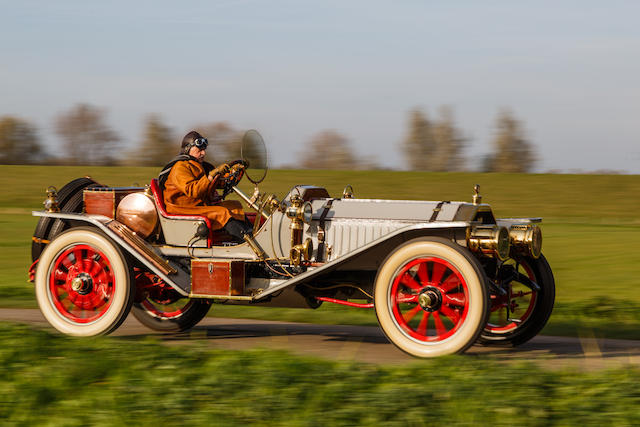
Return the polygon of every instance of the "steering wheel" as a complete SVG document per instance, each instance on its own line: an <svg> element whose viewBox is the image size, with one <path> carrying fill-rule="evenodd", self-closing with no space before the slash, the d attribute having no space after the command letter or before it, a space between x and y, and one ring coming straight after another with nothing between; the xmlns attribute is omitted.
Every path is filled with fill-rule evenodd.
<svg viewBox="0 0 640 427"><path fill-rule="evenodd" d="M235 160L229 164L230 172L226 173L222 178L223 182L223 193L222 198L224 199L232 191L234 186L238 185L244 174L244 169L248 168L248 162L244 160ZM242 167L233 167L238 165L242 165Z"/></svg>

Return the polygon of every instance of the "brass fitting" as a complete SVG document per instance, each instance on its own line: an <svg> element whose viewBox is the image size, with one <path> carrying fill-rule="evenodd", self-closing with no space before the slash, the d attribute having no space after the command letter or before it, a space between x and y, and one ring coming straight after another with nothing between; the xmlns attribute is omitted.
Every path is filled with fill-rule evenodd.
<svg viewBox="0 0 640 427"><path fill-rule="evenodd" d="M510 226L509 233L512 251L532 257L536 259L540 257L542 245L542 233L540 228L534 224L514 224Z"/></svg>
<svg viewBox="0 0 640 427"><path fill-rule="evenodd" d="M245 241L253 251L255 253L259 260L263 260L267 257L264 251L253 238L250 234L245 234L244 233L243 238Z"/></svg>
<svg viewBox="0 0 640 427"><path fill-rule="evenodd" d="M49 186L46 191L47 195L47 199L43 203L45 209L49 212L59 212L60 210L58 205L57 194L57 189L53 186Z"/></svg>
<svg viewBox="0 0 640 427"><path fill-rule="evenodd" d="M342 196L343 199L350 199L354 198L354 192L353 187L349 184L347 184L344 188Z"/></svg>
<svg viewBox="0 0 640 427"><path fill-rule="evenodd" d="M307 238L304 243L296 245L291 248L290 255L290 259L293 265L299 265L304 258L304 261L310 261L313 251L313 243L311 238Z"/></svg>
<svg viewBox="0 0 640 427"><path fill-rule="evenodd" d="M291 204L285 210L285 214L291 221L290 227L291 233L291 241L290 260L295 265L299 265L301 259L308 251L309 244L312 252L313 248L309 238L302 245L302 237L304 224L310 224L312 219L312 205L308 202L304 202L302 198L298 195L293 195L290 200ZM307 258L305 255L305 260L308 260L311 256L310 252Z"/></svg>
<svg viewBox="0 0 640 427"><path fill-rule="evenodd" d="M501 260L505 260L509 257L510 247L510 237L509 232L506 227L494 225L487 225L485 226L473 226L467 230L467 241L468 247L471 251L481 253L486 256L494 256Z"/></svg>
<svg viewBox="0 0 640 427"><path fill-rule="evenodd" d="M474 187L474 193L472 199L473 204L475 205L480 204L482 200L482 196L479 193L480 189L480 185L479 184L475 184Z"/></svg>
<svg viewBox="0 0 640 427"><path fill-rule="evenodd" d="M291 205L285 209L285 213L291 220L290 230L302 230L305 223L310 225L312 217L312 205L308 202L304 202L300 196L296 195L291 197Z"/></svg>

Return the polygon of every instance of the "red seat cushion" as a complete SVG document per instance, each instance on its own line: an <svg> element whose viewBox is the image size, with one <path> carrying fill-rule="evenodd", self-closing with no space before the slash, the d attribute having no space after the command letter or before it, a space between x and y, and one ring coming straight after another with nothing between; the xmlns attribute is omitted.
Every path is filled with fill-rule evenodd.
<svg viewBox="0 0 640 427"><path fill-rule="evenodd" d="M150 188L157 206L162 216L173 219L192 220L201 220L205 222L209 230L208 247L225 242L229 242L234 240L234 238L223 230L212 230L210 220L206 216L173 214L167 212L164 201L163 196L159 187L157 179L151 179Z"/></svg>

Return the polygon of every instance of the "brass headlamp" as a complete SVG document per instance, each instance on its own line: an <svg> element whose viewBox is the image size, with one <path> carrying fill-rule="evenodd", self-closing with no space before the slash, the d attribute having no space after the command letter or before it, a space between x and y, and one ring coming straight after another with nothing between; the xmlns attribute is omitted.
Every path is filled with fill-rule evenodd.
<svg viewBox="0 0 640 427"><path fill-rule="evenodd" d="M285 209L285 214L290 218L292 222L290 228L293 230L303 230L303 224L310 224L312 219L312 208L311 203L303 201L298 195L294 195L291 199L291 205Z"/></svg>
<svg viewBox="0 0 640 427"><path fill-rule="evenodd" d="M542 245L542 233L540 228L534 224L512 224L509 232L512 250L525 255L530 256L536 259L540 257Z"/></svg>
<svg viewBox="0 0 640 427"><path fill-rule="evenodd" d="M509 232L506 227L495 225L472 226L467 232L467 241L469 249L474 252L479 252L487 256L494 256L501 260L505 260L509 257L510 247L510 237Z"/></svg>

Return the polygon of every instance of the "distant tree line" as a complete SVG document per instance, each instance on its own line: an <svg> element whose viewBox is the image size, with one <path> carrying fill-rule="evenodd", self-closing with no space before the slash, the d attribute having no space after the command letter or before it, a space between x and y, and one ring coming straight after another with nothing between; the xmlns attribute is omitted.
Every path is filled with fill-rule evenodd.
<svg viewBox="0 0 640 427"><path fill-rule="evenodd" d="M62 140L61 151L52 155L43 149L36 127L27 121L17 117L9 116L0 117L0 164L33 164L46 162L50 164L128 165L159 166L164 164L177 154L181 136L163 122L161 116L152 113L144 119L142 134L130 150L120 150L121 138L108 124L106 110L87 104L78 104L57 116L54 121L55 134ZM444 106L440 108L436 117L432 119L422 110L416 109L409 112L406 134L399 146L406 160L405 165L409 170L443 172L468 170L464 153L470 139L457 127L452 108ZM533 145L526 139L522 124L510 110L503 110L497 116L491 152L481 160L481 169L488 172L531 172L536 160ZM323 130L313 136L298 155L298 162L294 167L313 169L330 169L363 170L380 168L374 155L358 155L352 147L349 139L336 130ZM197 125L193 127L208 138L215 148L211 154L213 163L232 160L239 157L243 133L226 122L214 122Z"/></svg>

